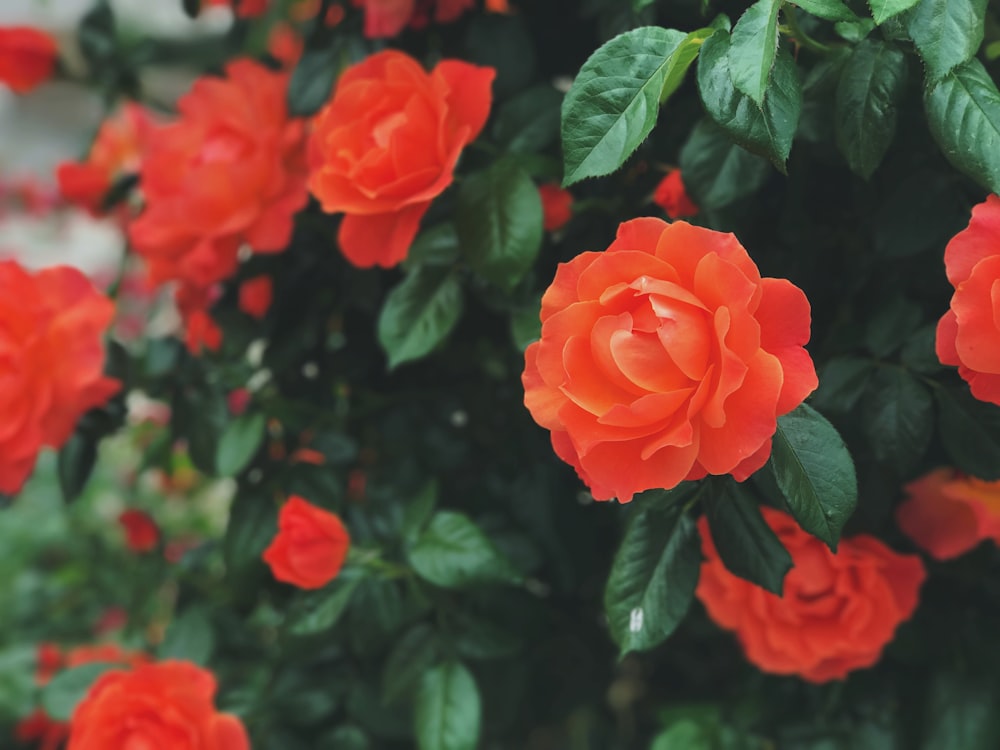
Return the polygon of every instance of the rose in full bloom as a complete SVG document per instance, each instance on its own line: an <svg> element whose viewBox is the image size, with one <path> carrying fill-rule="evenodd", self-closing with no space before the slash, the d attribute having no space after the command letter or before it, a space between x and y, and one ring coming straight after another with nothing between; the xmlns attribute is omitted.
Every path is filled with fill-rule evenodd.
<svg viewBox="0 0 1000 750"><path fill-rule="evenodd" d="M955 288L949 311L944 314L937 327L936 346L937 356L944 365L958 365L959 375L969 384L972 395L978 399L1000 405L1000 325L995 294L1000 280L1000 197L991 194L984 202L974 207L968 227L957 234L946 246L944 258L948 279Z"/></svg>
<svg viewBox="0 0 1000 750"><path fill-rule="evenodd" d="M225 78L204 77L179 101L180 120L159 130L141 165L140 184L146 203L143 213L128 228L132 246L145 260L153 283L181 282L177 304L188 325L189 349L216 348L222 336L211 324L206 311L213 298L215 285L233 275L241 247L260 253L283 252L292 237L294 215L307 203L304 123L287 115L286 96L289 74L272 71L247 59L228 64ZM196 313L202 313L193 323L190 319Z"/></svg>
<svg viewBox="0 0 1000 750"><path fill-rule="evenodd" d="M117 115L105 121L99 129L86 160L79 162L65 162L59 165L56 175L61 193L65 199L94 213L98 213L105 197L117 179L125 175L138 172L144 153L152 142L156 131L156 125L146 109L133 103L127 103Z"/></svg>
<svg viewBox="0 0 1000 750"><path fill-rule="evenodd" d="M240 310L250 316L259 319L264 317L271 305L273 297L273 284L269 276L258 276L240 283L238 298L238 305Z"/></svg>
<svg viewBox="0 0 1000 750"><path fill-rule="evenodd" d="M696 594L714 621L723 628L735 631L748 660L764 672L798 676L816 684L845 677L851 671L875 665L900 624L911 617L918 603L919 590L926 573L919 556L898 554L873 536L861 535L841 540L836 555L821 541L801 529L791 515L762 506L763 517L791 555L794 566L785 578L782 598L728 571L717 554L704 516L699 520L704 558Z"/></svg>
<svg viewBox="0 0 1000 750"><path fill-rule="evenodd" d="M159 529L154 520L144 511L133 509L127 509L120 514L118 520L125 532L126 542L129 549L138 553L148 552L154 549L159 541L160 535Z"/></svg>
<svg viewBox="0 0 1000 750"><path fill-rule="evenodd" d="M55 66L58 50L55 40L48 34L38 29L18 26L19 27L0 27L0 82L19 94L27 93L50 78Z"/></svg>
<svg viewBox="0 0 1000 750"><path fill-rule="evenodd" d="M699 208L690 198L686 191L680 170L672 170L662 179L654 191L653 202L657 205L672 219L696 216L699 212Z"/></svg>
<svg viewBox="0 0 1000 750"><path fill-rule="evenodd" d="M278 533L264 553L263 559L270 567L276 579L304 589L321 588L335 578L344 563L350 544L348 532L337 515L316 506L297 496L291 496L281 509L278 521Z"/></svg>
<svg viewBox="0 0 1000 750"><path fill-rule="evenodd" d="M942 560L956 557L972 549L984 540L989 539L1000 545L1000 482L980 480L950 468L939 468L904 486L908 497L896 510L897 523L906 535L934 558Z"/></svg>
<svg viewBox="0 0 1000 750"><path fill-rule="evenodd" d="M652 488L666 488L710 474L731 474L740 482L762 466L769 456L777 418L795 408L818 385L813 363L803 347L810 335L810 307L803 292L785 279L763 278L735 236L676 222L672 225L652 217L622 223L615 241L605 252L586 252L559 266L553 281L541 300L541 338L525 351L525 404L538 424L550 430L554 451L577 471L596 499L630 500L635 493Z"/></svg>
<svg viewBox="0 0 1000 750"><path fill-rule="evenodd" d="M453 171L463 148L477 137L486 122L491 104L491 85L496 71L455 60L444 60L428 75L415 59L396 51L381 51L349 69L340 77L333 97L317 117L309 146L310 176L309 187L327 213L345 212L338 234L339 246L348 260L359 267L394 266L405 258L431 201L453 181Z"/></svg>
<svg viewBox="0 0 1000 750"><path fill-rule="evenodd" d="M98 292L88 278L75 268L60 266L29 273L15 261L0 261L0 415L0 493L12 494L18 491L32 470L42 447L59 448L69 439L79 419L90 409L102 405L120 389L120 382L103 375L105 356L103 337L114 314L114 307L108 298Z"/></svg>
<svg viewBox="0 0 1000 750"><path fill-rule="evenodd" d="M213 703L217 685L213 674L189 662L169 660L140 666L130 670L113 669L99 676L72 715L68 750L130 750L134 748L169 748L173 750L249 750L250 746L245 729L237 717L217 711Z"/></svg>
<svg viewBox="0 0 1000 750"><path fill-rule="evenodd" d="M542 204L543 212L543 226L546 231L556 231L566 225L572 217L573 196L570 192L553 183L540 185L538 189Z"/></svg>

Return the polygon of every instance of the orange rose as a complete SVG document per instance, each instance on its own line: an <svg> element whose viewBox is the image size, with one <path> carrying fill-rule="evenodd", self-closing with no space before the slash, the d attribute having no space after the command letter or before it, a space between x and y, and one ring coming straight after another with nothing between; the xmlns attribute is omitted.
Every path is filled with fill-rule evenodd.
<svg viewBox="0 0 1000 750"><path fill-rule="evenodd" d="M50 78L54 69L58 51L55 40L48 34L35 28L25 27L0 27L0 83L5 84L18 94L26 93Z"/></svg>
<svg viewBox="0 0 1000 750"><path fill-rule="evenodd" d="M30 473L42 446L59 448L68 440L81 416L90 409L104 404L120 387L119 381L102 376L105 359L103 336L114 314L114 305L95 289L89 279L74 267L53 267L31 274L14 261L0 261L0 379L0 493L11 494L17 492Z"/></svg>
<svg viewBox="0 0 1000 750"><path fill-rule="evenodd" d="M321 588L335 578L344 563L350 544L348 533L338 516L314 505L297 496L291 496L280 511L278 533L263 554L263 559L270 567L276 579L304 589Z"/></svg>
<svg viewBox="0 0 1000 750"><path fill-rule="evenodd" d="M107 119L100 127L86 160L82 162L63 162L57 169L57 178L60 191L65 199L94 213L98 213L105 196L119 177L139 170L143 155L151 143L157 129L147 110L136 104L128 103L115 117Z"/></svg>
<svg viewBox="0 0 1000 750"><path fill-rule="evenodd" d="M731 474L740 482L762 466L769 456L777 417L794 409L818 385L813 363L803 346L809 338L810 309L803 292L786 280L763 278L734 235L645 217L621 224L616 239L604 253L586 252L558 267L555 278L541 300L542 338L528 347L524 374L525 404L536 421L550 431L554 451L575 469L597 499L630 500L634 493L653 488L666 488L710 474Z"/></svg>
<svg viewBox="0 0 1000 750"><path fill-rule="evenodd" d="M782 598L730 573L719 558L703 516L699 522L705 559L696 593L713 620L723 628L735 631L748 660L763 671L778 674L795 674L814 684L844 678L850 671L875 665L899 624L911 617L917 605L919 589L926 575L920 557L897 554L873 536L861 535L842 540L835 555L824 543L802 530L790 515L762 506L762 516L791 554L794 566L785 578Z"/></svg>
<svg viewBox="0 0 1000 750"><path fill-rule="evenodd" d="M546 231L556 231L566 225L572 217L573 196L570 192L553 183L540 185L538 189L542 204L543 212L543 226Z"/></svg>
<svg viewBox="0 0 1000 750"><path fill-rule="evenodd" d="M939 468L906 485L907 500L896 509L896 521L906 535L934 558L942 560L956 557L972 549L987 538L1000 545L1000 481L988 482L971 477L949 468Z"/></svg>
<svg viewBox="0 0 1000 750"><path fill-rule="evenodd" d="M172 660L139 666L129 671L116 669L105 673L96 680L72 716L68 750L128 750L132 748L169 748L173 750L249 750L250 744L242 723L234 716L217 712L213 702L217 687L215 678L211 673L189 662Z"/></svg>
<svg viewBox="0 0 1000 750"><path fill-rule="evenodd" d="M672 219L696 216L699 212L699 207L691 200L686 191L682 178L680 170L672 170L663 178L654 191L653 202L665 211L668 217Z"/></svg>
<svg viewBox="0 0 1000 750"><path fill-rule="evenodd" d="M1000 279L1000 198L991 194L984 202L974 207L969 225L948 243L944 257L948 279L955 288L949 311L944 314L937 327L936 350L938 358L944 365L957 365L959 374L969 384L972 395L978 399L1000 405L1000 348L996 345L1000 337L1000 321L995 314L994 289Z"/></svg>
<svg viewBox="0 0 1000 750"><path fill-rule="evenodd" d="M355 265L392 267L404 259L432 200L451 184L455 165L463 148L477 137L487 120L491 103L490 87L496 71L455 60L444 60L429 74L412 58L398 51L384 51L348 69L339 80L332 101L317 115L309 149L311 173L309 187L327 213L345 212L337 237L343 254Z"/></svg>

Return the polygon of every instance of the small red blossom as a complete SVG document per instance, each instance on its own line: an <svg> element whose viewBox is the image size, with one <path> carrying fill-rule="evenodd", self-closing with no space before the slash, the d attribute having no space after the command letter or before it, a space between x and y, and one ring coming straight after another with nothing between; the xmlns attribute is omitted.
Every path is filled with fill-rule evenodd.
<svg viewBox="0 0 1000 750"><path fill-rule="evenodd" d="M51 35L36 28L18 26L16 27L0 27L0 83L5 84L16 93L23 94L32 90L50 78L54 70L58 52L57 44Z"/></svg>
<svg viewBox="0 0 1000 750"><path fill-rule="evenodd" d="M141 553L153 550L158 544L160 537L160 531L154 520L146 513L140 510L128 509L121 513L118 520L125 532L127 547L134 552Z"/></svg>
<svg viewBox="0 0 1000 750"><path fill-rule="evenodd" d="M541 185L538 189L542 204L543 212L543 226L546 231L557 231L567 224L572 216L573 195L553 182Z"/></svg>
<svg viewBox="0 0 1000 750"><path fill-rule="evenodd" d="M671 170L660 182L654 192L653 202L665 211L669 218L673 219L696 216L699 212L699 208L690 198L686 191L680 170Z"/></svg>
<svg viewBox="0 0 1000 750"><path fill-rule="evenodd" d="M348 532L337 515L316 506L297 496L291 496L281 509L278 521L279 531L263 555L263 559L270 567L276 579L304 589L315 589L323 587L337 576L346 558L350 543Z"/></svg>
<svg viewBox="0 0 1000 750"><path fill-rule="evenodd" d="M239 309L246 314L257 319L262 319L266 314L272 304L273 292L273 284L271 278L267 276L257 276L243 282L239 287L238 302Z"/></svg>

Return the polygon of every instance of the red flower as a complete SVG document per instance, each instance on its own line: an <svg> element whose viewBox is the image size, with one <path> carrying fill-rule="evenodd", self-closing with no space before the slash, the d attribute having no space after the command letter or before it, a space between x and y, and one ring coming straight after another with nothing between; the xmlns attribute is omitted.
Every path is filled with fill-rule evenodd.
<svg viewBox="0 0 1000 750"><path fill-rule="evenodd" d="M350 540L346 529L338 516L309 503L300 497L291 496L281 510L279 516L279 531L270 545L264 552L263 559L270 567L276 579L305 589L321 588L335 578L343 564L349 548Z"/></svg>
<svg viewBox="0 0 1000 750"><path fill-rule="evenodd" d="M969 225L949 242L945 250L944 260L948 279L955 288L949 311L944 314L937 327L936 350L938 358L944 365L957 365L959 374L969 384L972 395L978 399L1000 405L1000 348L996 345L1000 337L1000 321L996 314L994 291L1000 279L1000 198L991 194L984 202L974 207Z"/></svg>
<svg viewBox="0 0 1000 750"><path fill-rule="evenodd" d="M72 716L68 750L110 750L145 747L169 748L173 750L249 750L250 744L242 723L232 715L220 713L213 707L217 681L211 673L189 662L172 660L135 667L131 670L111 670L97 679Z"/></svg>
<svg viewBox="0 0 1000 750"><path fill-rule="evenodd" d="M51 680L64 666L64 658L61 650L58 645L52 643L44 642L38 645L36 660L37 660L36 675L36 682L40 687L48 684Z"/></svg>
<svg viewBox="0 0 1000 750"><path fill-rule="evenodd" d="M467 10L473 7L473 0L352 0L355 7L363 7L365 12L364 35L369 38L383 38L394 37L403 31L408 25L414 28L421 28L427 25L432 18L437 23L449 23L455 21Z"/></svg>
<svg viewBox="0 0 1000 750"><path fill-rule="evenodd" d="M62 747L69 733L69 725L51 718L40 706L34 710L30 715L17 722L15 729L15 738L20 742L37 742L37 750L57 750Z"/></svg>
<svg viewBox="0 0 1000 750"><path fill-rule="evenodd" d="M238 304L240 310L251 317L262 319L266 314L272 304L273 292L273 286L270 276L258 276L243 282L240 286Z"/></svg>
<svg viewBox="0 0 1000 750"><path fill-rule="evenodd" d="M541 185L538 189L542 204L544 218L543 223L545 231L557 231L567 224L572 216L573 195L567 190L563 189L555 183Z"/></svg>
<svg viewBox="0 0 1000 750"><path fill-rule="evenodd" d="M786 280L763 277L734 235L646 217L621 224L616 240L605 252L586 252L561 265L541 301L542 338L526 348L524 373L525 403L537 423L550 431L554 452L573 466L596 498L629 501L634 493L653 488L666 488L710 474L731 474L742 481L767 462L778 417L794 409L818 385L813 363L803 346L809 337L810 309L803 292Z"/></svg>
<svg viewBox="0 0 1000 750"><path fill-rule="evenodd" d="M987 538L1000 545L1000 481L988 482L964 475L954 469L939 468L906 485L907 500L896 509L897 523L906 535L933 557L940 560L956 557L972 549Z"/></svg>
<svg viewBox="0 0 1000 750"><path fill-rule="evenodd" d="M910 618L917 606L919 589L926 575L920 557L897 554L872 536L862 535L842 540L835 555L822 542L801 529L791 516L768 507L760 508L765 520L788 550L795 566L785 578L782 598L730 573L721 562L710 536L705 518L699 519L705 560L696 592L712 619L722 627L736 632L748 660L763 671L778 674L795 674L814 684L844 678L850 671L875 665L899 624Z"/></svg>
<svg viewBox="0 0 1000 750"><path fill-rule="evenodd" d="M151 144L157 129L147 110L130 102L114 117L107 120L101 125L86 160L82 162L64 162L56 169L60 191L65 199L96 214L109 190L117 179L126 174L138 172L145 152Z"/></svg>
<svg viewBox="0 0 1000 750"><path fill-rule="evenodd" d="M155 521L145 512L129 508L121 513L118 520L125 531L127 547L134 552L141 553L153 550L159 541L160 533Z"/></svg>
<svg viewBox="0 0 1000 750"><path fill-rule="evenodd" d="M205 7L217 6L234 7L237 16L243 18L250 18L262 15L267 11L270 0L206 0Z"/></svg>
<svg viewBox="0 0 1000 750"><path fill-rule="evenodd" d="M654 191L653 202L665 211L668 217L672 219L696 216L699 212L699 207L691 200L686 191L682 178L680 170L672 170L663 178Z"/></svg>
<svg viewBox="0 0 1000 750"><path fill-rule="evenodd" d="M115 312L112 303L95 289L90 281L77 269L63 266L50 268L31 274L14 261L0 261L0 379L0 414L4 415L0 429L0 493L15 494L31 472L42 446L59 448L69 439L79 418L90 409L103 404L121 388L119 382L103 376L105 355L102 338Z"/></svg>
<svg viewBox="0 0 1000 750"><path fill-rule="evenodd" d="M443 60L429 75L413 58L394 50L376 54L347 70L339 80L332 101L318 114L310 143L310 189L327 213L345 212L337 237L343 254L356 266L394 266L404 259L432 200L451 184L455 165L463 148L477 137L487 119L491 102L490 86L496 71L454 60Z"/></svg>
<svg viewBox="0 0 1000 750"><path fill-rule="evenodd" d="M25 27L0 27L0 82L11 88L15 93L22 94L30 91L50 78L54 69L58 51L55 40L48 34L35 28Z"/></svg>

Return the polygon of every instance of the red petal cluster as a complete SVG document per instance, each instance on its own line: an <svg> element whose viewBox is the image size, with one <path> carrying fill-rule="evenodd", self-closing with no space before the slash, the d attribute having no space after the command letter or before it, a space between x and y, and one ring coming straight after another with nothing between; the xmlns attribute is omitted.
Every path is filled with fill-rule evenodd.
<svg viewBox="0 0 1000 750"><path fill-rule="evenodd" d="M316 506L297 496L291 496L281 509L279 517L279 531L268 548L264 551L263 559L270 567L276 579L304 589L321 588L335 578L345 561L350 543L348 532L337 515Z"/></svg>

